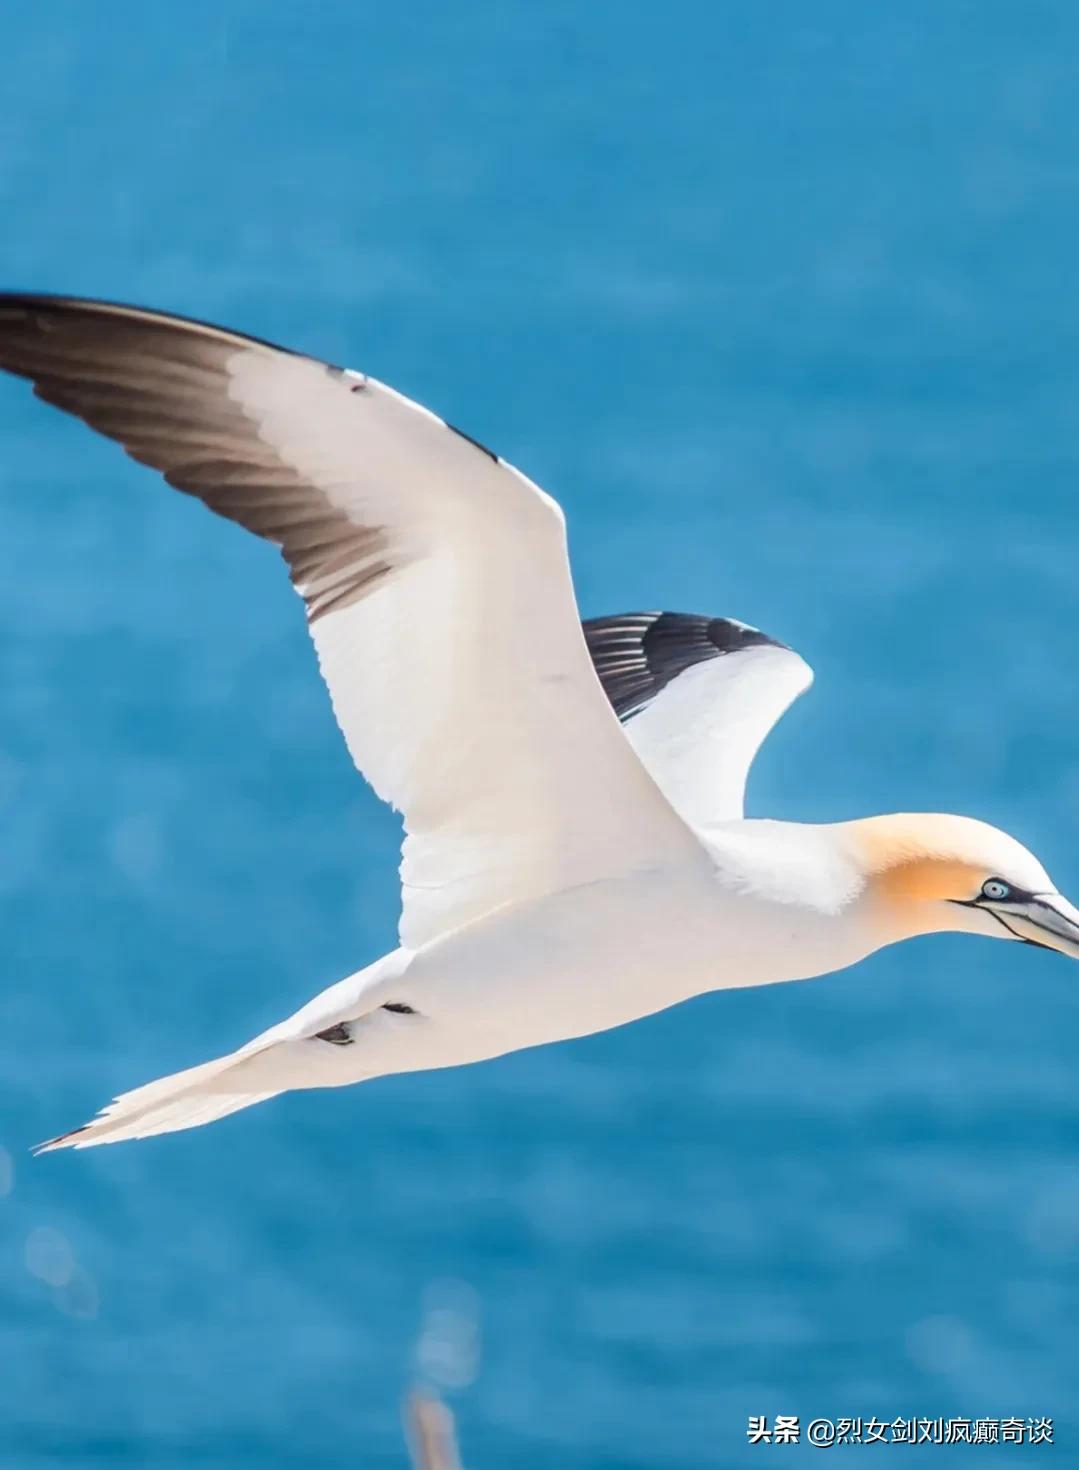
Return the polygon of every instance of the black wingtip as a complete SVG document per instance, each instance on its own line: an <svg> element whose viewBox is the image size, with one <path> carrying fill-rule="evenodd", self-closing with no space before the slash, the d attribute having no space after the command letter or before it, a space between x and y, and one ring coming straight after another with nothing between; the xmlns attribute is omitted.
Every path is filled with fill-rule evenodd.
<svg viewBox="0 0 1079 1470"><path fill-rule="evenodd" d="M49 293L0 291L0 323L24 321L37 315L44 318L93 317L130 322L137 325L207 333L236 342L238 346L249 345L292 356L308 355L256 335L240 332L200 318L109 299Z"/></svg>
<svg viewBox="0 0 1079 1470"><path fill-rule="evenodd" d="M673 680L689 668L707 660L765 646L787 650L787 646L758 629L737 620L664 611L626 614L584 621L583 628L596 671L619 718L624 721L639 713Z"/></svg>

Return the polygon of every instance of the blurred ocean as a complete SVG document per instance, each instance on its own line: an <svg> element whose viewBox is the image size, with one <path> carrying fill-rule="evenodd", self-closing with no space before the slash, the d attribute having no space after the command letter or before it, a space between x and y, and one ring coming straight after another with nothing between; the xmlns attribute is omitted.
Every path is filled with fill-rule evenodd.
<svg viewBox="0 0 1079 1470"><path fill-rule="evenodd" d="M420 1339L458 1414L468 1470L699 1470L812 1460L817 1450L747 1445L747 1416L1055 1416L1057 1448L979 1447L979 1465L1079 1464L1079 970L1031 949L957 939L923 940L816 983L712 996L627 1030L486 1065L283 1099L200 1132L31 1162L28 1145L86 1117L116 1091L230 1048L395 942L397 824L352 774L278 559L7 382L0 384L0 915L5 975L0 1074L0 1467L401 1467L399 1407ZM750 783L753 812L813 820L908 808L968 811L1007 827L1038 850L1064 890L1079 891L1079 443L1079 8L1058 3L602 3L209 4L60 3L8 11L0 121L0 283L132 300L197 314L370 370L488 442L559 496L568 513L579 597L586 615L655 606L739 616L795 644L819 679L769 742ZM847 1464L941 1464L964 1449L838 1449Z"/></svg>

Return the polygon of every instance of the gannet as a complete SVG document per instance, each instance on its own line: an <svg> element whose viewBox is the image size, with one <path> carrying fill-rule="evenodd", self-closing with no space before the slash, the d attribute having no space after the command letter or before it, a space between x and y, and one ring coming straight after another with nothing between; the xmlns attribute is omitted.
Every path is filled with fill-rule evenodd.
<svg viewBox="0 0 1079 1470"><path fill-rule="evenodd" d="M357 768L403 819L399 948L320 993L292 1016L231 1053L121 1095L89 1123L40 1146L81 1148L194 1127L292 1089L342 1086L393 1073L452 1066L622 1025L707 991L799 979L834 971L909 936L953 930L1079 954L1079 912L1059 894L1039 861L1011 836L966 816L904 813L816 826L743 817L745 777L762 739L813 676L797 652L736 620L651 612L579 622L568 562L564 519L555 501L497 455L373 378L235 332L154 311L87 300L11 294L0 296L0 366L32 382L36 394L112 438L176 487L279 547L298 591L338 723Z"/></svg>

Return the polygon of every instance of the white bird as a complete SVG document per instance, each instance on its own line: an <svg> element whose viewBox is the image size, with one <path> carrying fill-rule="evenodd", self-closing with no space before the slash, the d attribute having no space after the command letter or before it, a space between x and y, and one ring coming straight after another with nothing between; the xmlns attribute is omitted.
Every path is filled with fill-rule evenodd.
<svg viewBox="0 0 1079 1470"><path fill-rule="evenodd" d="M578 622L561 511L550 497L495 455L374 379L231 332L160 313L84 300L0 295L0 366L33 382L37 396L84 419L183 491L280 547L300 596L336 716L358 769L404 819L400 948L319 994L297 1013L232 1053L121 1095L89 1123L41 1147L84 1147L189 1128L292 1089L345 1085L386 1074L456 1065L620 1025L707 991L810 977L847 966L883 946L920 933L955 930L1029 942L1079 957L1079 911L1061 897L1037 859L1013 838L972 818L899 814L822 826L743 819L745 774L764 735L812 677L799 655L743 623L662 613Z"/></svg>

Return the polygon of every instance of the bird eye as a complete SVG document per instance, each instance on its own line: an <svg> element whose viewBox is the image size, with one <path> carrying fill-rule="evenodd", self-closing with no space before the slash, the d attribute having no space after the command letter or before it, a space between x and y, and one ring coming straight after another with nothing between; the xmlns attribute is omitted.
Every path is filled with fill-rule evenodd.
<svg viewBox="0 0 1079 1470"><path fill-rule="evenodd" d="M997 878L990 878L983 883L981 892L985 898L996 901L1002 901L1011 896L1011 888L1007 883Z"/></svg>

